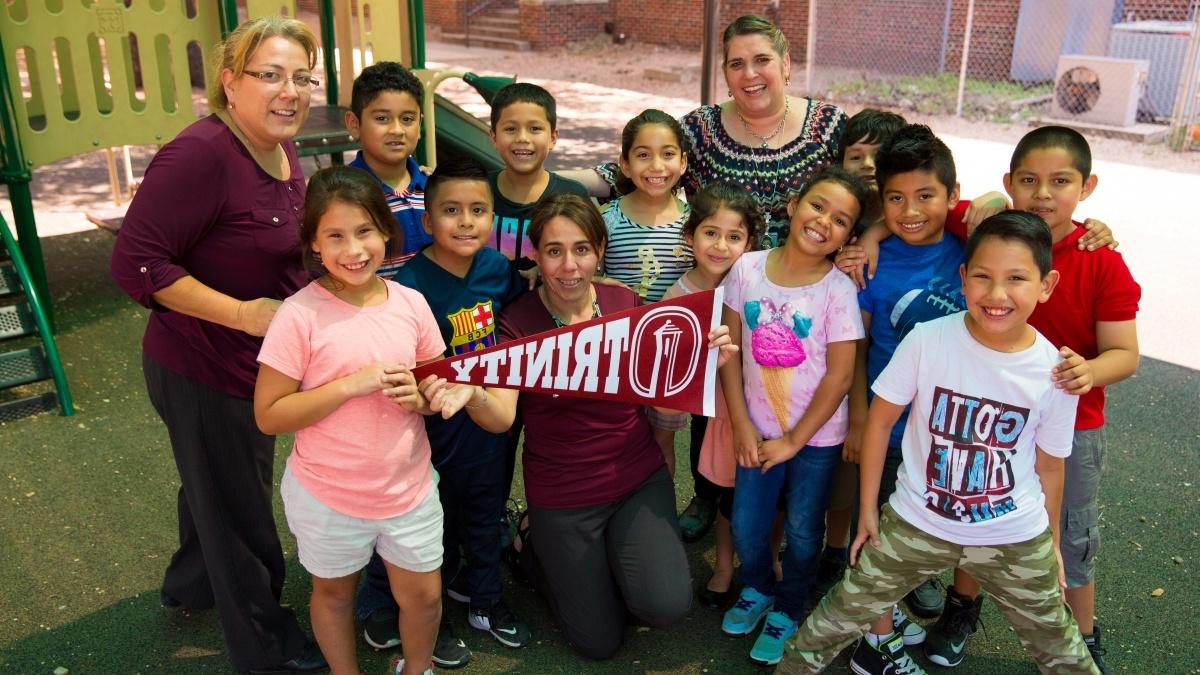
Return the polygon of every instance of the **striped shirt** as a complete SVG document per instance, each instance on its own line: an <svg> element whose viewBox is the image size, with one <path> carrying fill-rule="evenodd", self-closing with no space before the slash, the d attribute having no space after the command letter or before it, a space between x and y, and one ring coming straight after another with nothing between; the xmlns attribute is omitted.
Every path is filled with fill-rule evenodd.
<svg viewBox="0 0 1200 675"><path fill-rule="evenodd" d="M609 234L604 257L604 274L625 284L639 295L644 302L657 302L671 285L694 266L693 249L683 240L682 228L687 219L689 209L683 201L678 202L682 212L679 218L667 225L647 226L633 222L620 207L623 199L608 203L602 213Z"/></svg>
<svg viewBox="0 0 1200 675"><path fill-rule="evenodd" d="M427 178L414 158L409 156L406 163L410 178L409 186L400 190L394 189L375 174L368 165L360 150L349 166L366 171L379 182L387 203L397 222L399 231L403 233L402 246L396 247L397 238L393 238L389 244L384 260L377 272L378 276L389 279L420 250L432 242L432 238L424 229L422 219L425 208L425 189Z"/></svg>

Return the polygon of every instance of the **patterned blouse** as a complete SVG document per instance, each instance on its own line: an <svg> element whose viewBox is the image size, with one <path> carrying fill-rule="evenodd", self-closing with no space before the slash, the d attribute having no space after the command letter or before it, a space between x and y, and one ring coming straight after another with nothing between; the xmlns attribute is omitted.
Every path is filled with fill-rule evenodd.
<svg viewBox="0 0 1200 675"><path fill-rule="evenodd" d="M731 139L722 122L722 112L719 105L702 106L679 120L689 141L688 166L682 182L687 194L693 196L709 183L722 180L744 185L756 195L767 220L767 231L762 240L762 248L774 247L786 241L790 225L786 209L789 195L803 187L812 175L835 159L847 116L838 106L813 99L800 99L807 103L803 125L797 138L779 148L763 148L747 146ZM615 185L616 163L599 165L594 169L611 185Z"/></svg>

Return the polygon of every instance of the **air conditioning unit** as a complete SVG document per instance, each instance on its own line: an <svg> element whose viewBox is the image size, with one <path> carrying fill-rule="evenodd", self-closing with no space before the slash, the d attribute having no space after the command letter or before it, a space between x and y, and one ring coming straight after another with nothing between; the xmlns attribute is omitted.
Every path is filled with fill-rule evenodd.
<svg viewBox="0 0 1200 675"><path fill-rule="evenodd" d="M1135 124L1139 101L1143 97L1149 70L1149 62L1145 60L1125 59L1080 55L1063 55L1059 58L1052 99L1051 116L1063 120L1118 126L1130 126Z"/></svg>

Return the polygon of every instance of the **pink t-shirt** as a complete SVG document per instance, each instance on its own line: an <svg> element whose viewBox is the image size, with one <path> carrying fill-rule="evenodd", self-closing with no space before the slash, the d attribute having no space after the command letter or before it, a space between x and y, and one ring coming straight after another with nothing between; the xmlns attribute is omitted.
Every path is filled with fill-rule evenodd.
<svg viewBox="0 0 1200 675"><path fill-rule="evenodd" d="M697 466L699 473L716 485L730 488L734 487L736 461L733 450L733 432L719 377L715 384L716 415L708 420ZM689 284L686 274L665 291L662 299L665 300L697 292L702 289Z"/></svg>
<svg viewBox="0 0 1200 675"><path fill-rule="evenodd" d="M349 400L319 422L297 431L288 465L302 486L323 504L340 513L359 518L382 519L403 514L418 505L432 486L430 448L421 415L408 411L378 392ZM257 361L299 381L302 392L350 374L375 361L410 365L442 356L445 347L432 312L420 293L386 280L387 301L372 307L355 307L341 300L314 281L283 302L269 328Z"/></svg>
<svg viewBox="0 0 1200 675"><path fill-rule="evenodd" d="M766 262L770 251L755 251L741 255L721 285L725 290L724 303L742 317L742 364L744 393L751 420L764 439L780 438L797 423L808 407L825 372L828 343L857 340L865 336L853 282L834 267L817 283L799 287L785 287L774 284L766 276ZM830 446L843 443L848 429L848 406L844 396L835 413L809 440L809 445Z"/></svg>

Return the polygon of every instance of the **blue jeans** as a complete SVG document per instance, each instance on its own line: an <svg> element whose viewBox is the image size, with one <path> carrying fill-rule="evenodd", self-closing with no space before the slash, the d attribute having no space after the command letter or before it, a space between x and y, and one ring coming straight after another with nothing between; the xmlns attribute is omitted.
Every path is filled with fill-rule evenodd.
<svg viewBox="0 0 1200 675"><path fill-rule="evenodd" d="M805 599L817 571L818 558L822 550L825 527L824 517L832 481L841 456L842 445L833 446L805 446L788 462L774 467L764 474L760 470L737 467L732 518L734 548L741 562L741 576L746 585L765 595L775 597L775 610L784 612L797 621L802 618ZM769 541L778 499L782 493L786 510L785 527L787 547L782 559L783 581L775 583Z"/></svg>

